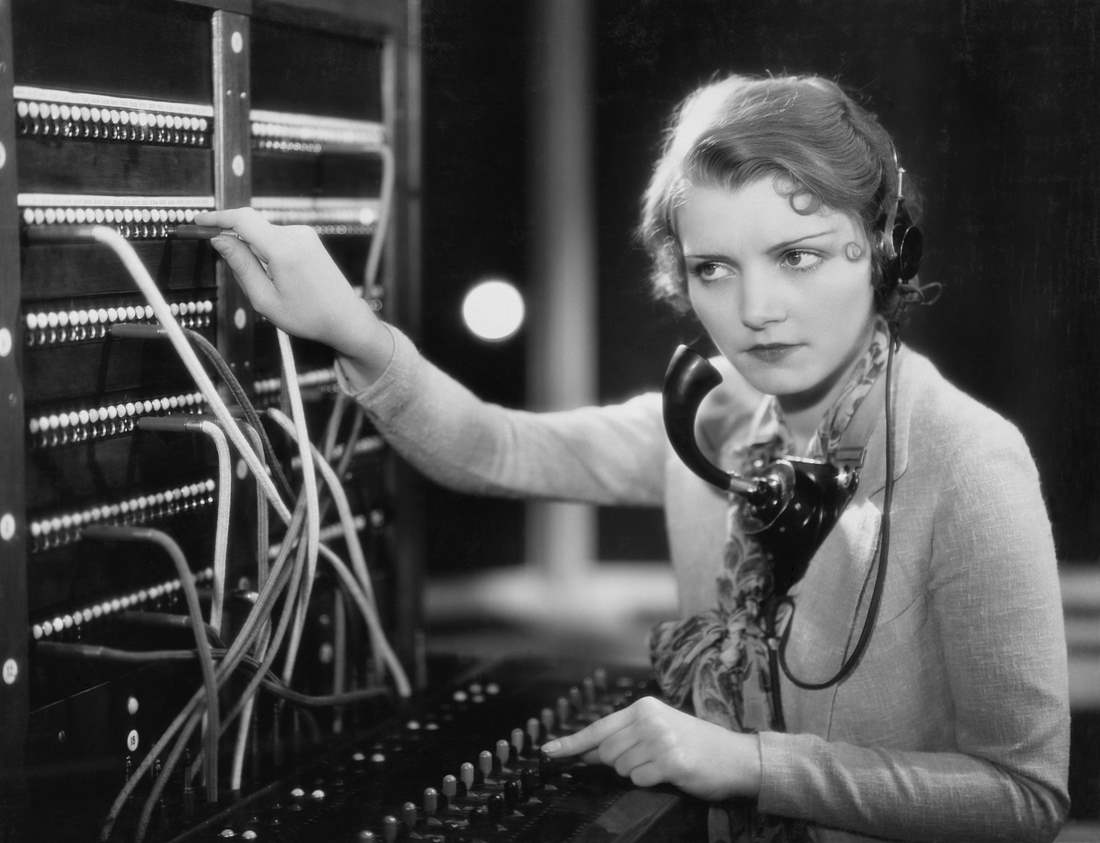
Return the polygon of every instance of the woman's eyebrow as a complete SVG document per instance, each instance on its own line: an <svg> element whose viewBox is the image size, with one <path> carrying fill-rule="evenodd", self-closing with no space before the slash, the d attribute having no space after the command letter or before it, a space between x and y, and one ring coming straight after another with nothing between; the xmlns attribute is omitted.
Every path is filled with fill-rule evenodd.
<svg viewBox="0 0 1100 843"><path fill-rule="evenodd" d="M768 252L772 253L782 251L806 241L829 235L836 234L837 228L831 228L826 230L801 236L787 241L783 241L769 248Z"/></svg>
<svg viewBox="0 0 1100 843"><path fill-rule="evenodd" d="M732 263L736 261L731 256L720 253L689 253L684 255L684 259L707 261Z"/></svg>
<svg viewBox="0 0 1100 843"><path fill-rule="evenodd" d="M834 227L818 232L811 233L778 243L770 247L765 251L772 253L783 251L806 241L835 234L838 230ZM730 263L735 262L735 258L723 253L693 253L684 253L684 259L696 260L726 262Z"/></svg>

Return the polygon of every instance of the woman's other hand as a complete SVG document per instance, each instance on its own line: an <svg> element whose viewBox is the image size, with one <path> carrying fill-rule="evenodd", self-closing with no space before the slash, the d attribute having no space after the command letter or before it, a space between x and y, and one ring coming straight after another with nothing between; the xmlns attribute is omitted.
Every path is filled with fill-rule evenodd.
<svg viewBox="0 0 1100 843"><path fill-rule="evenodd" d="M212 238L211 244L227 263L256 310L280 328L293 335L327 344L340 354L358 364L357 368L376 375L384 368L392 352L392 339L366 301L356 293L324 247L315 231L307 226L274 226L251 208L199 213L195 219L195 224L222 228L228 233Z"/></svg>
<svg viewBox="0 0 1100 843"><path fill-rule="evenodd" d="M639 786L646 787L664 783L674 785L690 795L709 801L719 801L737 796L755 796L759 794L761 774L758 741L755 735L738 733L682 712L652 697L644 697L625 708L601 719L570 736L549 742L541 748L552 758L580 755L585 762L607 764Z"/></svg>

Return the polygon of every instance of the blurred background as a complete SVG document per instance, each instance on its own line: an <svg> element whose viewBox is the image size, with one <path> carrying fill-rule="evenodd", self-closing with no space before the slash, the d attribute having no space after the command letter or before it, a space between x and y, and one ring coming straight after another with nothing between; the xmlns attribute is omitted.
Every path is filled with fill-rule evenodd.
<svg viewBox="0 0 1100 843"><path fill-rule="evenodd" d="M417 340L426 355L489 401L535 409L614 401L658 387L674 344L697 335L695 327L649 299L645 257L632 238L641 196L671 108L698 84L727 73L817 73L837 79L895 135L903 164L923 194L924 280L945 284L939 304L915 315L905 336L955 383L1017 423L1039 464L1062 567L1072 673L1075 814L1100 818L1100 530L1098 384L1100 365L1100 255L1097 0L830 0L686 0L462 0L422 0L424 294ZM660 511L620 508L587 509L472 498L427 488L428 619L432 645L481 651L603 648L610 658L645 660L645 631L676 610ZM486 279L504 279L519 288L527 318L513 335L497 342L477 338L462 321L462 301L472 287Z"/></svg>

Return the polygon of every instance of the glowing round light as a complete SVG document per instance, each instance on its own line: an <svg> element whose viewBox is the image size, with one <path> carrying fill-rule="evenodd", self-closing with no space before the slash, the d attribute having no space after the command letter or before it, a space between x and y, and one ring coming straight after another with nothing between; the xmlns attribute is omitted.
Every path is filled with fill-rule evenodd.
<svg viewBox="0 0 1100 843"><path fill-rule="evenodd" d="M521 294L511 283L500 280L486 280L475 285L465 296L462 307L463 318L467 327L475 336L487 341L502 341L514 335L522 325L525 313L524 301Z"/></svg>

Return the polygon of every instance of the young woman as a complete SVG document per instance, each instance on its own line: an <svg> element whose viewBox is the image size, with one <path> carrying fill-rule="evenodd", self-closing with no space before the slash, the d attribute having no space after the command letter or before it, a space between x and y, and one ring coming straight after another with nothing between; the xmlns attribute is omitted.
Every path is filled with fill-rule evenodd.
<svg viewBox="0 0 1100 843"><path fill-rule="evenodd" d="M711 840L1053 840L1067 810L1068 707L1064 636L1054 548L1036 471L1025 442L1010 423L945 382L927 359L894 341L900 310L921 291L899 267L894 233L902 187L893 143L877 122L832 82L815 77L729 78L700 89L683 104L647 190L641 232L654 260L656 291L696 316L717 348L723 381L699 407L695 437L706 455L725 469L749 477L778 457L800 455L833 461L856 453L859 488L784 601L775 600L770 563L747 525L744 500L703 483L672 454L663 428L659 395L642 395L622 405L534 415L483 403L422 358L402 333L376 320L307 229L275 229L248 209L205 214L197 222L234 229L238 236L213 240L260 312L291 333L328 343L338 352L341 381L394 446L434 479L466 491L664 506L683 619L653 630L653 660L665 699L646 698L544 748L550 755L604 762L643 787L665 782L710 802Z"/></svg>

